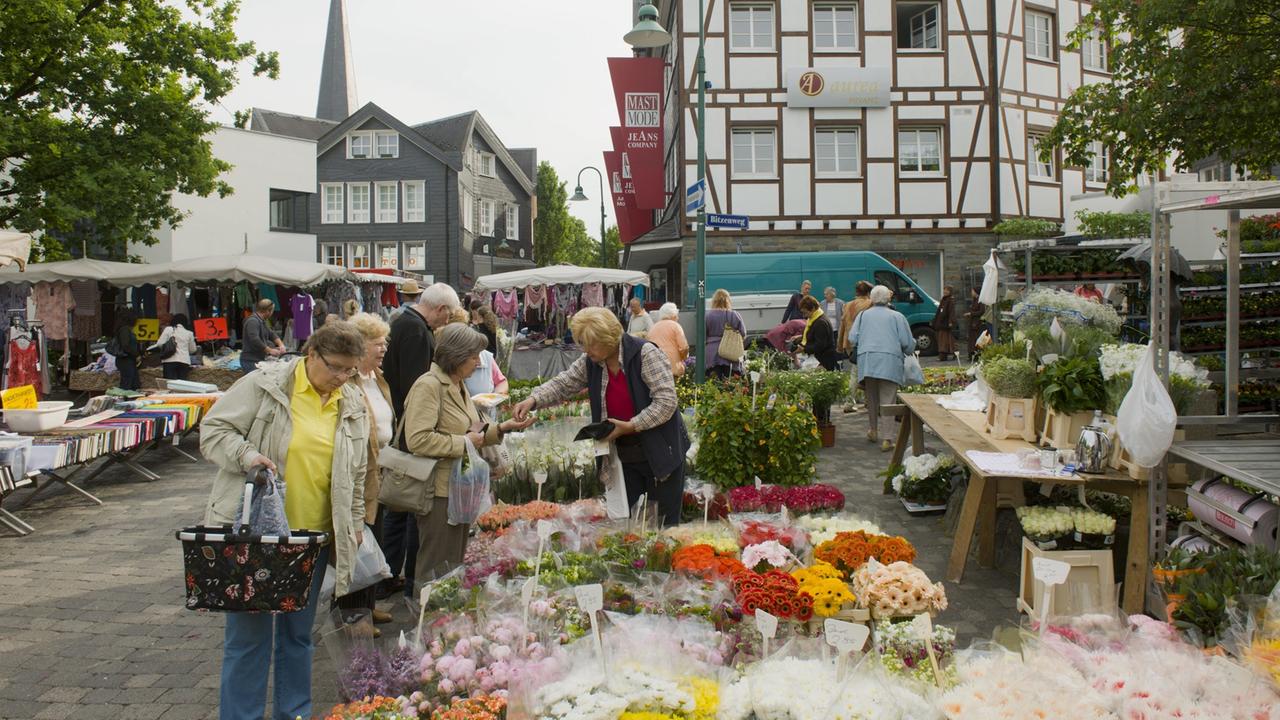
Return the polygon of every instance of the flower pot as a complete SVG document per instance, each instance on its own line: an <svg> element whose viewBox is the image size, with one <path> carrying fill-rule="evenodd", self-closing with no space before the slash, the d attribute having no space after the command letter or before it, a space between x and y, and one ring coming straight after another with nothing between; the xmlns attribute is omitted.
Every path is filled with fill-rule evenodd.
<svg viewBox="0 0 1280 720"><path fill-rule="evenodd" d="M821 438L822 447L827 448L833 447L835 443L836 429L833 424L828 424L824 425L819 425L818 428Z"/></svg>
<svg viewBox="0 0 1280 720"><path fill-rule="evenodd" d="M1092 421L1092 413L1086 411L1072 414L1060 413L1047 407L1044 421L1040 435L1040 446L1064 449L1075 448L1082 429Z"/></svg>
<svg viewBox="0 0 1280 720"><path fill-rule="evenodd" d="M1036 416L1038 401L1034 398L1009 398L993 395L987 409L986 432L998 439L1020 438L1034 444L1037 438Z"/></svg>

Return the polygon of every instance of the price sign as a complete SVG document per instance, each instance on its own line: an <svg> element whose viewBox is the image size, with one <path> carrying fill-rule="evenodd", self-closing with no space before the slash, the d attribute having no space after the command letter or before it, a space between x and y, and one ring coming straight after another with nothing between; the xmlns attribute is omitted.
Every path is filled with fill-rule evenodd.
<svg viewBox="0 0 1280 720"><path fill-rule="evenodd" d="M227 319L219 316L214 318L202 318L194 320L194 332L196 340L200 342L229 339Z"/></svg>
<svg viewBox="0 0 1280 720"><path fill-rule="evenodd" d="M862 650L870 635L870 629L865 625L828 618L824 623L824 629L827 642L839 652L845 654Z"/></svg>
<svg viewBox="0 0 1280 720"><path fill-rule="evenodd" d="M533 479L537 487L536 500L541 501L541 495L543 487L547 479L548 475L547 471L543 470L533 472Z"/></svg>
<svg viewBox="0 0 1280 720"><path fill-rule="evenodd" d="M600 630L597 621L597 614L603 607L603 588L601 584L597 583L592 585L575 586L574 591L576 600L581 610L588 615L595 644L601 665L601 670L605 671L605 661Z"/></svg>
<svg viewBox="0 0 1280 720"><path fill-rule="evenodd" d="M554 525L551 521L543 519L545 520L539 520L537 524L537 534L540 540L544 541L550 538L554 531Z"/></svg>
<svg viewBox="0 0 1280 720"><path fill-rule="evenodd" d="M38 398L33 385L24 385L7 389L0 393L0 401L5 409L15 410L20 409L36 409L38 405Z"/></svg>
<svg viewBox="0 0 1280 720"><path fill-rule="evenodd" d="M927 612L915 617L912 622L912 635L924 643L936 684L941 688L942 680L940 671L932 641L933 631L931 617Z"/></svg>
<svg viewBox="0 0 1280 720"><path fill-rule="evenodd" d="M760 491L762 488L762 479L758 476L754 476L754 486L756 491Z"/></svg>
<svg viewBox="0 0 1280 720"><path fill-rule="evenodd" d="M421 637L429 600L432 589L432 583L427 583L422 588L420 594L420 610L415 637Z"/></svg>
<svg viewBox="0 0 1280 720"><path fill-rule="evenodd" d="M699 493L704 509L704 525L709 524L709 510L715 495L715 488L710 485L703 485L700 490Z"/></svg>
<svg viewBox="0 0 1280 720"><path fill-rule="evenodd" d="M1054 586L1065 583L1072 567L1067 563L1042 557L1034 557L1033 562L1033 576L1044 585L1041 601L1040 626L1040 633L1042 636L1047 626L1047 620Z"/></svg>
<svg viewBox="0 0 1280 720"><path fill-rule="evenodd" d="M751 371L750 376L751 382L754 384L759 382L760 376L760 371Z"/></svg>
<svg viewBox="0 0 1280 720"><path fill-rule="evenodd" d="M532 599L536 589L537 581L537 577L530 577L521 585L521 596L523 607L523 623L527 633L528 627L528 618Z"/></svg>
<svg viewBox="0 0 1280 720"><path fill-rule="evenodd" d="M159 324L159 320L154 318L142 318L135 321L133 328L133 332L137 340L142 341L153 342L159 338L160 333Z"/></svg>
<svg viewBox="0 0 1280 720"><path fill-rule="evenodd" d="M777 617L765 611L757 609L755 616L756 627L763 637L763 657L769 656L769 648L770 642L776 635L778 621Z"/></svg>

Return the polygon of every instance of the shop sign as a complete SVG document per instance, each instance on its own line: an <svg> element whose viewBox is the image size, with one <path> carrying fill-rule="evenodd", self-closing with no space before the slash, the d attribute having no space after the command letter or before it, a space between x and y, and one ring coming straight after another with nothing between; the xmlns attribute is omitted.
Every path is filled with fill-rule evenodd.
<svg viewBox="0 0 1280 720"><path fill-rule="evenodd" d="M638 209L663 209L666 203L663 146L663 122L662 95L664 87L664 66L662 58L609 58L608 63L613 85L619 120L622 124L623 141L619 144L615 138L614 150L624 154L635 186L635 202Z"/></svg>
<svg viewBox="0 0 1280 720"><path fill-rule="evenodd" d="M845 68L787 68L787 106L795 108L834 108L889 107L891 80L889 67L849 67Z"/></svg>
<svg viewBox="0 0 1280 720"><path fill-rule="evenodd" d="M625 137L624 128L614 127L609 129L614 145L613 150L604 153L606 179L612 199L621 242L627 245L654 227L652 210L640 208L637 203L637 187L634 176L634 162L623 148Z"/></svg>

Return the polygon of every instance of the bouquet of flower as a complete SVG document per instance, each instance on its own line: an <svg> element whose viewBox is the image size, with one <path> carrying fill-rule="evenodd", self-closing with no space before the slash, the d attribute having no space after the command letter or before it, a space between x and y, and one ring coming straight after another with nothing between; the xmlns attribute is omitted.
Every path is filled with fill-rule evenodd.
<svg viewBox="0 0 1280 720"><path fill-rule="evenodd" d="M846 604L854 603L856 598L845 582L845 575L829 563L818 561L809 567L797 569L790 574L797 581L799 591L812 597L815 615L822 618L832 617L839 613Z"/></svg>
<svg viewBox="0 0 1280 720"><path fill-rule="evenodd" d="M493 506L478 517L476 523L480 529L493 531L504 528L519 520L534 522L541 519L554 519L562 512L562 506L555 503L543 501L533 501L520 505L511 505L500 503Z"/></svg>
<svg viewBox="0 0 1280 720"><path fill-rule="evenodd" d="M1145 358L1147 345L1125 344L1105 344L1101 347L1100 366L1106 387L1107 399L1107 414L1116 414L1132 383L1133 374L1136 368ZM1169 351L1169 389L1171 398L1179 414L1185 414L1199 392L1210 386L1208 371L1176 352Z"/></svg>
<svg viewBox="0 0 1280 720"><path fill-rule="evenodd" d="M879 620L874 627L875 647L884 668L891 674L925 685L934 685L938 683L928 656L926 641L915 636L912 624L908 622L893 623L887 620ZM955 632L950 628L940 625L934 625L930 640L941 679L941 687L946 688L953 686L958 680L953 661L955 649Z"/></svg>
<svg viewBox="0 0 1280 720"><path fill-rule="evenodd" d="M774 485L764 485L758 489L751 485L736 487L728 490L728 500L733 512L760 512L777 513L784 506L791 512L799 515L818 512L835 512L843 509L845 502L844 494L833 486L822 484L790 487Z"/></svg>
<svg viewBox="0 0 1280 720"><path fill-rule="evenodd" d="M400 720L404 718L417 717L416 712L412 715L403 713L402 703L394 697L376 696L367 696L362 699L348 704L335 705L325 716L325 720Z"/></svg>
<svg viewBox="0 0 1280 720"><path fill-rule="evenodd" d="M573 551L555 552L545 550L540 559L536 558L519 562L514 571L517 576L533 576L536 570L539 574L539 584L551 588L556 588L601 582L609 575L609 568L604 558L596 552L589 553Z"/></svg>
<svg viewBox="0 0 1280 720"><path fill-rule="evenodd" d="M657 533L644 533L620 532L606 535L598 540L597 547L601 557L614 573L633 574L639 571L666 572L671 569L671 555L673 544Z"/></svg>
<svg viewBox="0 0 1280 720"><path fill-rule="evenodd" d="M553 595L546 598L536 598L532 600L529 607L530 625L545 642L566 645L586 635L590 628L590 619L580 609L575 598L571 593Z"/></svg>
<svg viewBox="0 0 1280 720"><path fill-rule="evenodd" d="M870 535L882 535L881 529L876 525L855 516L847 515L826 516L820 515L807 515L796 519L796 525L809 532L811 544L817 546L834 539L838 533L861 531Z"/></svg>
<svg viewBox="0 0 1280 720"><path fill-rule="evenodd" d="M737 575L732 581L737 601L744 614L754 616L757 609L762 609L780 618L793 618L805 622L813 616L814 597L799 591L799 584L791 575L779 570L771 570L763 574L748 570Z"/></svg>
<svg viewBox="0 0 1280 720"><path fill-rule="evenodd" d="M1119 720L1102 697L1068 666L1064 667L1044 656L1034 657L1025 662L1016 654L1007 652L990 655L975 655L958 664L960 683L941 697L938 703L947 720L985 720L995 717L1022 718L1038 718L1042 720ZM1161 714L1147 717L1168 717Z"/></svg>
<svg viewBox="0 0 1280 720"><path fill-rule="evenodd" d="M346 699L352 701L379 696L393 697L409 692L417 686L417 656L411 649L398 647L385 651L366 643L358 643L350 649L345 665L339 673L340 693Z"/></svg>
<svg viewBox="0 0 1280 720"><path fill-rule="evenodd" d="M517 561L498 548L497 537L490 533L480 533L470 540L465 551L464 560L465 573L462 583L463 587L470 588L483 584L488 578L495 575L508 576L514 569Z"/></svg>
<svg viewBox="0 0 1280 720"><path fill-rule="evenodd" d="M1059 508L1044 506L1026 506L1015 509L1024 533L1035 543L1046 543L1054 542L1072 533L1074 526L1074 520L1070 512Z"/></svg>
<svg viewBox="0 0 1280 720"><path fill-rule="evenodd" d="M729 525L720 523L705 525L698 523L690 523L666 528L662 533L680 546L701 545L709 545L718 553L730 553L736 556L740 548L738 542L738 535Z"/></svg>
<svg viewBox="0 0 1280 720"><path fill-rule="evenodd" d="M771 540L777 541L794 552L802 552L809 544L807 532L795 527L788 527L760 520L748 519L734 523L738 527L739 537L738 542L740 547L744 548Z"/></svg>
<svg viewBox="0 0 1280 720"><path fill-rule="evenodd" d="M1017 303L1013 309L1016 325L1020 329L1046 327L1055 319L1066 325L1092 325L1114 336L1118 334L1122 325L1122 321L1115 309L1105 303L1096 303L1067 291L1044 287L1033 289L1022 302Z"/></svg>
<svg viewBox="0 0 1280 720"><path fill-rule="evenodd" d="M932 583L924 572L908 562L898 561L886 565L875 561L870 561L852 575L852 586L860 605L871 610L872 616L876 618L888 618L926 613L934 615L947 608L947 600L942 583Z"/></svg>
<svg viewBox="0 0 1280 720"><path fill-rule="evenodd" d="M672 565L674 570L686 572L707 579L730 579L737 574L746 570L745 565L736 558L736 541L733 552L718 551L710 545L702 544L683 546L672 555Z"/></svg>
<svg viewBox="0 0 1280 720"><path fill-rule="evenodd" d="M950 456L937 456L930 454L906 457L903 463L901 472L892 478L892 486L896 494L910 502L928 505L946 504L952 491L951 476L957 462Z"/></svg>
<svg viewBox="0 0 1280 720"><path fill-rule="evenodd" d="M869 534L863 531L837 533L835 538L820 545L815 552L815 558L828 562L847 575L851 575L870 560L875 559L882 563L909 562L915 561L916 553L914 547L904 537Z"/></svg>
<svg viewBox="0 0 1280 720"><path fill-rule="evenodd" d="M1087 548L1098 549L1106 547L1112 539L1116 526L1116 519L1103 513L1083 508L1077 508L1071 512L1074 528L1074 539L1077 544Z"/></svg>
<svg viewBox="0 0 1280 720"><path fill-rule="evenodd" d="M758 572L765 572L770 569L780 568L784 569L798 562L794 554L776 540L771 540L748 546L742 551L742 564Z"/></svg>
<svg viewBox="0 0 1280 720"><path fill-rule="evenodd" d="M448 627L429 641L419 664L419 669L423 701L431 707L447 706L457 697L506 691L510 683L531 665L543 661L551 654L534 634L527 632L523 627L521 617L499 616L490 620L477 632L472 624L461 622Z"/></svg>
<svg viewBox="0 0 1280 720"><path fill-rule="evenodd" d="M431 715L431 720L505 720L506 716L507 702L505 697L490 695L480 695L475 697L454 699L452 703L447 707L436 708Z"/></svg>

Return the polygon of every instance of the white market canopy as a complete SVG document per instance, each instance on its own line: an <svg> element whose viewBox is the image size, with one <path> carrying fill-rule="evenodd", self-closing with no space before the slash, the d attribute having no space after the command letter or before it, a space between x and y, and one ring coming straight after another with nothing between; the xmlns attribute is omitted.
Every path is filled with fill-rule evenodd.
<svg viewBox="0 0 1280 720"><path fill-rule="evenodd" d="M243 254L195 258L160 264L137 264L88 259L28 264L24 273L13 267L0 269L0 284L33 284L41 282L102 281L117 287L134 287L145 284L179 283L190 284L213 283L258 282L295 287L310 287L332 279L357 280L356 276L345 268L317 263Z"/></svg>
<svg viewBox="0 0 1280 720"><path fill-rule="evenodd" d="M156 281L153 277L161 266L127 263L84 258L73 260L28 264L24 272L15 267L7 267L0 271L0 284L33 284L43 282L103 281L118 287L128 287Z"/></svg>
<svg viewBox="0 0 1280 720"><path fill-rule="evenodd" d="M25 269L30 252L32 237L26 233L4 230L0 230L0 267L7 267L12 263L16 262L20 269Z"/></svg>
<svg viewBox="0 0 1280 720"><path fill-rule="evenodd" d="M649 279L647 273L630 270L595 268L588 268L565 264L480 276L473 287L478 291L502 290L514 288L524 288L531 285L577 285L593 282L599 282L605 284L616 284L649 286Z"/></svg>

